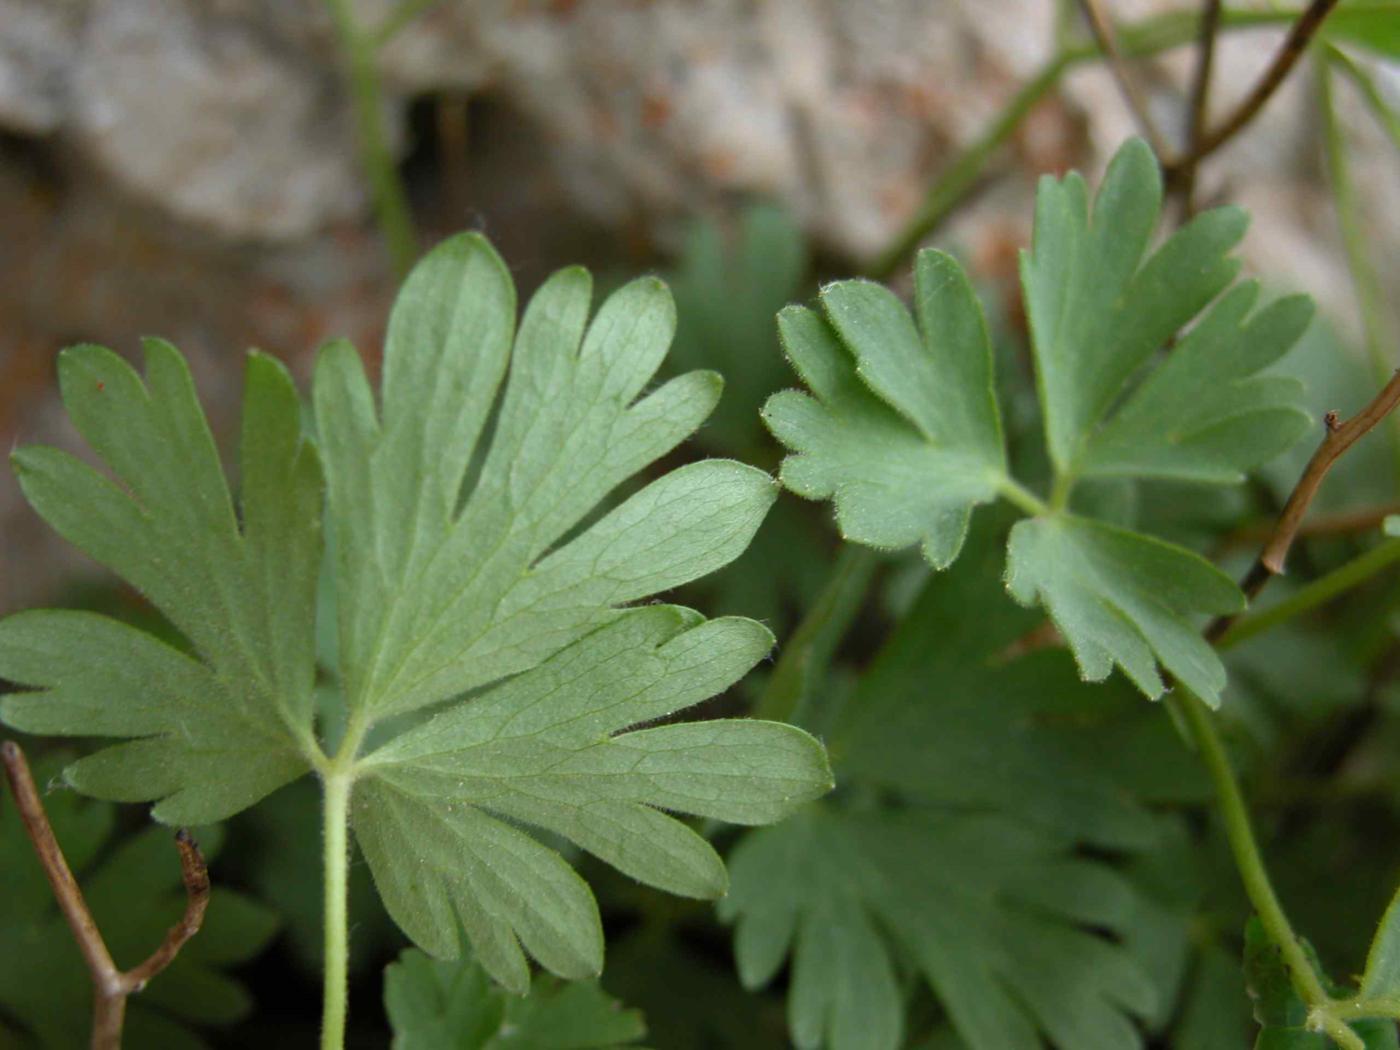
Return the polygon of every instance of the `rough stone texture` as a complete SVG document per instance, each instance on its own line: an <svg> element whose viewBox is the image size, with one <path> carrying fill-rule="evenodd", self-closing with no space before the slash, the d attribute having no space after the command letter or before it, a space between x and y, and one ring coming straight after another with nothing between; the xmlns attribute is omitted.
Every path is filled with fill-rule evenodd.
<svg viewBox="0 0 1400 1050"><path fill-rule="evenodd" d="M931 178L973 139L1051 52L1053 0L860 0L444 0L402 30L380 54L391 126L402 130L413 98L471 102L466 151L414 160L414 201L428 235L467 225L486 228L528 282L546 269L576 259L650 265L679 219L754 195L775 198L796 215L838 268L848 272L881 248L919 206ZM191 354L218 421L235 416L242 348L259 344L301 363L318 340L341 332L374 346L391 282L373 228L333 34L321 0L0 0L0 370L0 441L71 440L51 391L52 355L62 344L89 337L134 354L138 333L167 334ZM1236 200L1255 214L1245 251L1249 268L1284 288L1306 288L1353 333L1357 314L1322 171L1312 83L1303 70L1254 125L1206 165L1201 196ZM1031 115L989 169L986 185L935 238L961 247L1015 308L1014 250L1028 239L1034 173L1077 165L1094 173L1135 125L1106 69L1084 66ZM1377 262L1400 257L1400 189L1393 149L1343 81L1337 87L1355 145L1353 165ZM36 599L74 558L24 510L9 474L0 474L0 611ZM1282 30L1230 34L1220 45L1213 110L1221 115L1269 61ZM1135 67L1167 135L1176 137L1192 55L1187 49ZM1125 20L1180 6L1180 0L1113 0L1112 10ZM358 19L377 26L396 8L396 0L353 0ZM1395 95L1400 81L1393 66L1382 74Z"/></svg>

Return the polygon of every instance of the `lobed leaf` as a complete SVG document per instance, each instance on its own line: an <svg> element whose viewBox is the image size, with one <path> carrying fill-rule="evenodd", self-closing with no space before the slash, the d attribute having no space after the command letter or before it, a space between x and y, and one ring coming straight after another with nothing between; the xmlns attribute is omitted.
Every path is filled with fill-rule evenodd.
<svg viewBox="0 0 1400 1050"><path fill-rule="evenodd" d="M890 291L867 281L837 282L822 290L823 317L805 308L789 308L779 315L779 329L788 357L815 397L792 391L777 394L765 405L764 418L777 437L794 452L782 465L783 484L809 499L833 498L842 532L849 539L877 547L901 547L919 541L931 563L940 567L952 562L961 546L972 506L994 498L1007 468L993 384L990 345L979 305L961 268L951 257L931 251L920 254L915 273L918 326Z"/></svg>
<svg viewBox="0 0 1400 1050"><path fill-rule="evenodd" d="M772 637L752 620L703 621L691 611L654 605L627 613L537 667L421 723L367 757L368 778L360 785L355 816L356 831L390 912L420 945L443 957L455 953L455 914L461 918L482 965L510 988L523 991L528 975L517 939L549 968L569 978L595 975L602 967L602 935L594 901L585 886L559 856L513 825L518 822L560 835L642 882L694 898L718 897L728 886L723 864L709 843L664 810L748 824L771 822L831 786L823 753L817 742L793 727L751 720L672 724L621 733L628 727L666 717L727 688L768 652ZM448 842L442 849L409 849L413 842Z"/></svg>
<svg viewBox="0 0 1400 1050"><path fill-rule="evenodd" d="M0 622L0 675L30 690L0 699L0 717L18 729L56 735L139 737L81 760L65 773L72 784L91 795L121 801L160 799L155 815L166 822L191 824L223 819L308 770L305 743L311 734L315 587L319 565L321 482L315 449L301 438L299 406L290 376L273 358L251 354L246 371L240 522L183 358L165 342L146 341L146 382L118 356L98 346L74 347L59 357L64 403L79 430L116 480L54 448L22 448L13 458L24 492L35 509L62 535L140 590L189 641L189 653L106 617L68 611L27 611Z"/></svg>
<svg viewBox="0 0 1400 1050"><path fill-rule="evenodd" d="M893 1050L904 1038L892 946L896 944L942 1001L960 1035L973 1050L1038 1050L1043 1032L1056 1046L1081 1050L1118 1050L1143 1044L1131 1016L1148 1014L1154 1007L1152 986L1124 949L1083 927L1122 931L1132 916L1132 894L1126 882L1101 864L1072 856L1064 841L1009 819L913 809L901 813L848 811L815 806L785 824L748 835L730 859L734 888L721 906L722 915L737 924L735 946L741 977L750 988L767 983L790 952L794 958L787 1010L796 1046Z"/></svg>
<svg viewBox="0 0 1400 1050"><path fill-rule="evenodd" d="M654 480L590 524L586 519L609 492L685 438L715 406L719 377L692 372L643 395L674 333L674 310L663 284L638 280L612 294L589 323L591 283L585 270L564 270L547 281L528 304L512 349L514 292L504 267L484 239L469 234L444 242L415 269L393 311L386 351L383 407L377 414L359 359L344 344L327 348L318 367L315 399L326 451L330 517L337 537L340 664L351 717L367 725L451 701L361 758L354 800L354 830L389 912L417 943L437 956L455 955L460 924L487 972L518 992L528 985L527 953L566 978L594 975L602 968L603 938L594 897L568 864L520 825L560 835L638 879L684 895L708 897L724 892L724 867L710 845L663 809L745 823L770 822L831 785L820 745L794 728L755 722L712 722L622 732L693 705L732 685L767 652L773 639L758 624L733 618L706 624L695 613L660 606L623 612L618 608L725 566L743 551L776 496L764 473L727 460L693 463ZM508 370L487 448L474 448Z"/></svg>
<svg viewBox="0 0 1400 1050"><path fill-rule="evenodd" d="M1040 180L1032 248L1021 256L1021 277L1053 486L1044 502L1008 476L987 340L977 302L958 264L934 251L921 252L914 269L917 326L890 292L866 282L839 282L822 291L823 316L792 307L779 318L789 356L813 396L787 391L768 401L764 419L789 451L781 481L800 496L832 500L845 538L878 548L920 544L929 564L946 569L963 547L971 506L1002 495L1031 517L1011 533L1006 575L1014 598L1043 605L1069 642L1086 678L1101 680L1117 664L1144 693L1155 698L1164 690L1159 665L1218 705L1224 667L1194 633L1193 615L1238 609L1244 598L1190 551L1069 512L1092 505L1092 498L1071 502L1077 482L1091 479L1141 479L1228 485L1296 442L1308 425L1298 381L1264 372L1292 347L1308 326L1312 306L1304 296L1287 297L1255 311L1258 287L1245 282L1224 296L1165 355L1155 356L1232 282L1239 266L1228 254L1244 234L1245 214L1229 207L1203 213L1150 251L1161 211L1162 187L1157 162L1144 142L1132 139L1117 152L1091 206L1085 181L1077 174Z"/></svg>
<svg viewBox="0 0 1400 1050"><path fill-rule="evenodd" d="M537 977L525 998L509 998L492 985L487 973L467 955L455 962L437 962L415 949L406 950L385 970L385 1005L394 1033L393 1050L588 1050L632 1045L647 1032L639 1011L623 1009L594 982L564 984Z"/></svg>
<svg viewBox="0 0 1400 1050"><path fill-rule="evenodd" d="M1230 579L1199 556L1163 541L1075 515L1063 514L1020 521L1012 530L1008 544L1006 584L1011 595L1024 604L1043 604L1067 640L1085 679L1104 680L1116 664L1149 697L1158 698L1164 690L1158 663L1205 701L1217 707L1226 679L1224 667L1214 649L1202 637L1193 616L1237 612L1243 607L1242 595Z"/></svg>

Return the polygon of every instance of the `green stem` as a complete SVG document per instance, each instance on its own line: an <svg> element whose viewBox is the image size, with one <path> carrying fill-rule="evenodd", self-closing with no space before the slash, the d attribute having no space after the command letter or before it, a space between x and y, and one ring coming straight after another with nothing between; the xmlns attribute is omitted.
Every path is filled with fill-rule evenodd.
<svg viewBox="0 0 1400 1050"><path fill-rule="evenodd" d="M362 161L369 179L377 219L396 274L401 278L407 274L417 255L417 239L406 193L389 148L384 123L384 107L376 57L375 40L357 25L348 0L325 0L343 55L360 142Z"/></svg>
<svg viewBox="0 0 1400 1050"><path fill-rule="evenodd" d="M1393 342L1380 283L1368 246L1370 237L1361 216L1350 170L1346 141L1333 99L1333 64L1326 52L1320 52L1316 62L1318 98L1324 126L1324 145L1327 164L1340 230L1361 316L1365 347L1377 380L1383 383L1389 380L1394 368L1389 349ZM1388 423L1396 478L1400 483L1400 417Z"/></svg>
<svg viewBox="0 0 1400 1050"><path fill-rule="evenodd" d="M1400 116L1389 104L1372 75L1341 48L1331 44L1325 44L1324 48L1328 61L1344 73L1351 80L1381 126L1396 147L1400 150Z"/></svg>
<svg viewBox="0 0 1400 1050"><path fill-rule="evenodd" d="M1001 479L998 489L999 495L1030 516L1047 516L1053 512L1052 508L1039 498L1012 478L1008 476Z"/></svg>
<svg viewBox="0 0 1400 1050"><path fill-rule="evenodd" d="M1322 982L1293 929L1273 888L1249 819L1246 804L1210 712L1201 700L1179 683L1168 700L1189 732L1206 767L1215 790L1228 841L1248 897L1270 937L1279 948L1298 994L1310 1008L1329 1004L1330 1000Z"/></svg>
<svg viewBox="0 0 1400 1050"><path fill-rule="evenodd" d="M1365 581L1400 560L1400 539L1391 539L1303 587L1287 599L1256 614L1235 622L1217 642L1218 648L1227 649L1324 604Z"/></svg>
<svg viewBox="0 0 1400 1050"><path fill-rule="evenodd" d="M808 682L824 665L860 607L877 563L875 553L868 548L847 543L842 549L821 592L785 645L764 691L754 709L754 718L789 722L805 696Z"/></svg>
<svg viewBox="0 0 1400 1050"><path fill-rule="evenodd" d="M347 907L349 802L354 775L335 770L323 777L324 814L324 990L321 1050L343 1050L348 1002L348 916Z"/></svg>
<svg viewBox="0 0 1400 1050"><path fill-rule="evenodd" d="M877 280L886 280L976 185L993 155L1008 140L1035 106L1058 85L1064 74L1073 67L1103 57L1095 43L1077 43L1063 46L1007 103L985 131L936 177L919 210L865 269L865 275ZM1119 46L1125 57L1145 57L1192 42L1198 34L1199 13L1173 13L1119 28ZM1290 23L1297 15L1297 11L1227 11L1222 13L1219 30L1224 31Z"/></svg>
<svg viewBox="0 0 1400 1050"><path fill-rule="evenodd" d="M374 32L373 37L374 45L378 48L384 47L400 32L425 12L443 2L443 0L402 0L399 4L381 23Z"/></svg>

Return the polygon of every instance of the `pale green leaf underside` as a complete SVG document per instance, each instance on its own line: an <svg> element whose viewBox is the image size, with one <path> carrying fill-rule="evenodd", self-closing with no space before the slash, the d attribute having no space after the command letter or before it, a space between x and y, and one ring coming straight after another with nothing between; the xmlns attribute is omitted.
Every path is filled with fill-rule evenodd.
<svg viewBox="0 0 1400 1050"><path fill-rule="evenodd" d="M383 409L378 414L357 354L343 343L327 348L318 366L315 393L339 555L340 653L349 702L379 717L418 709L528 668L606 621L612 609L714 571L743 551L774 498L774 486L764 473L728 460L694 463L653 482L561 547L555 546L615 487L678 444L709 414L719 396L720 380L710 372L684 375L639 398L659 365L674 330L674 311L666 287L652 279L637 280L610 296L589 324L591 280L581 268L562 271L545 283L526 309L511 352L515 296L507 270L483 238L466 234L443 243L413 271L394 309L387 341ZM463 478L509 362L509 378L479 475L462 503Z"/></svg>
<svg viewBox="0 0 1400 1050"><path fill-rule="evenodd" d="M1067 844L1009 819L911 810L904 813L840 812L814 806L783 825L749 835L731 857L732 889L720 910L736 927L736 955L742 979L750 987L762 986L792 956L788 1009L790 1031L797 1047L837 1050L893 1050L903 1041L901 995L894 975L899 955L928 982L971 1050L1041 1050L1043 1036L1062 1050L1122 1050L1143 1045L1133 1019L1153 1009L1153 987L1125 950L1085 927L1121 932L1132 918L1133 900L1127 882L1100 862L1074 856Z"/></svg>
<svg viewBox="0 0 1400 1050"><path fill-rule="evenodd" d="M767 653L773 639L758 623L737 618L706 622L688 610L656 605L627 612L535 668L425 721L366 758L368 778L357 787L354 825L389 911L419 944L437 956L455 955L457 922L464 927L483 966L507 986L522 991L528 973L521 947L562 977L594 976L602 966L602 930L590 891L559 856L516 826L520 823L559 834L638 880L683 895L705 898L723 895L727 882L723 864L708 842L664 810L747 824L768 823L830 788L830 775L820 744L792 726L749 720L670 724L622 732L692 706L733 684Z"/></svg>
<svg viewBox="0 0 1400 1050"><path fill-rule="evenodd" d="M319 565L321 484L315 449L301 439L299 405L290 378L280 364L260 354L249 357L245 392L240 523L185 362L170 345L148 340L146 382L112 352L89 345L66 350L59 360L64 402L76 426L117 480L56 449L28 448L14 454L16 469L27 498L58 532L141 591L190 640L193 656L106 617L72 612L29 612L0 621L0 675L32 690L0 700L0 716L17 729L59 735L140 737L84 759L67 771L72 784L91 794L122 801L161 799L155 815L172 823L196 824L223 819L308 769L301 743L311 732L315 580Z"/></svg>
<svg viewBox="0 0 1400 1050"><path fill-rule="evenodd" d="M1115 664L1148 696L1158 698L1164 689L1158 664L1212 706L1218 706L1226 678L1224 666L1191 617L1239 612L1244 598L1230 579L1199 556L1171 544L1090 519L1064 514L1020 521L1009 538L1006 580L1008 590L1020 603L1044 605L1064 635L1086 680L1105 679Z"/></svg>

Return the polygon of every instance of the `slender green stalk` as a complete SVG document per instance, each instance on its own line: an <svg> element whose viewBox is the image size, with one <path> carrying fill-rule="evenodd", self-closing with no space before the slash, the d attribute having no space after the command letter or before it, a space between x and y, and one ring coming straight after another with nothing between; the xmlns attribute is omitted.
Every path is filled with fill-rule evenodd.
<svg viewBox="0 0 1400 1050"><path fill-rule="evenodd" d="M394 269L400 278L406 275L417 255L416 235L406 193L389 148L384 123L384 108L381 84L376 63L375 40L358 26L348 0L325 0L334 25L343 56L360 141L362 160L369 178L376 215Z"/></svg>
<svg viewBox="0 0 1400 1050"><path fill-rule="evenodd" d="M1368 247L1368 232L1361 216L1350 170L1346 141L1333 97L1333 63L1325 52L1319 54L1316 63L1318 99L1324 127L1324 149L1340 230L1361 316L1364 342L1376 378L1384 383L1395 370L1390 348L1394 345L1381 284ZM1400 482L1400 417L1388 424L1396 477Z"/></svg>
<svg viewBox="0 0 1400 1050"><path fill-rule="evenodd" d="M425 12L443 2L443 0L402 0L399 4L381 23L373 32L373 41L375 46L381 48L388 44L395 36Z"/></svg>
<svg viewBox="0 0 1400 1050"><path fill-rule="evenodd" d="M1035 106L1058 85L1064 74L1075 66L1104 57L1093 42L1061 45L1056 54L1011 98L984 132L942 171L931 186L920 209L865 269L866 276L879 280L887 279L932 231L936 229L977 184L994 154L1012 135ZM1198 34L1199 15L1195 13L1172 13L1120 28L1118 43L1124 57L1145 57L1192 42ZM1292 22L1299 12L1295 11L1224 11L1220 20L1220 31L1254 28Z"/></svg>
<svg viewBox="0 0 1400 1050"><path fill-rule="evenodd" d="M1310 1008L1328 1004L1330 1000L1321 979L1299 941L1275 893L1252 828L1244 798L1209 710L1201 700L1179 683L1168 701L1192 737L1212 782L1230 847L1248 897L1271 939L1279 947L1298 993Z"/></svg>
<svg viewBox="0 0 1400 1050"><path fill-rule="evenodd" d="M1389 103L1382 93L1373 75L1342 49L1332 44L1325 44L1324 48L1328 60L1351 80L1381 126L1396 147L1400 150L1400 115Z"/></svg>
<svg viewBox="0 0 1400 1050"><path fill-rule="evenodd" d="M1216 644L1221 649L1230 648L1329 602L1341 594L1362 583L1400 560L1400 539L1391 539L1303 587L1289 598L1263 611L1235 622L1220 638Z"/></svg>
<svg viewBox="0 0 1400 1050"><path fill-rule="evenodd" d="M1053 512L1053 508L1049 506L1037 496L1008 476L1002 479L998 491L1000 496L1030 516L1044 516Z"/></svg>
<svg viewBox="0 0 1400 1050"><path fill-rule="evenodd" d="M324 814L324 986L321 1050L343 1050L348 1000L348 914L347 909L349 800L354 776L338 770L323 776Z"/></svg>
<svg viewBox="0 0 1400 1050"><path fill-rule="evenodd" d="M790 721L804 698L808 682L824 665L860 607L876 565L876 556L871 549L854 544L845 544L842 549L820 594L782 649L780 657L754 710L754 717L777 721Z"/></svg>

